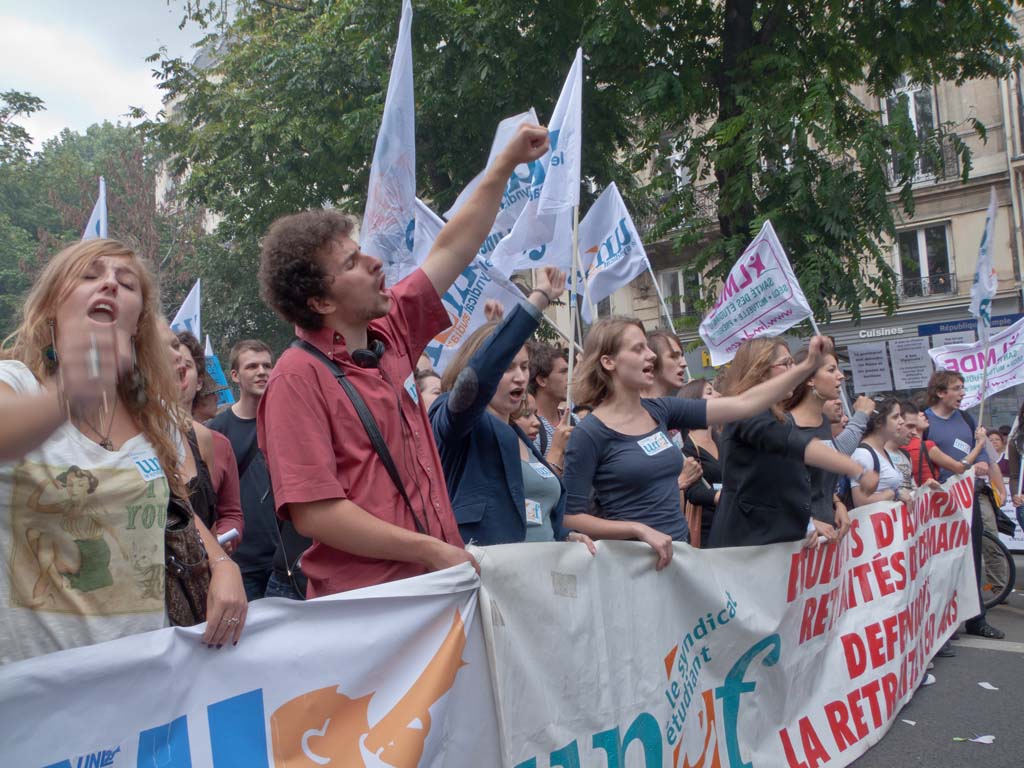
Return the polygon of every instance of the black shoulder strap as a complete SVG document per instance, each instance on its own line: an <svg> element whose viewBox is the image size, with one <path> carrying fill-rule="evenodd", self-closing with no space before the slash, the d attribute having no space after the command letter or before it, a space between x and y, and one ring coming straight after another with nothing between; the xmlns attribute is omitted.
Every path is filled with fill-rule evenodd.
<svg viewBox="0 0 1024 768"><path fill-rule="evenodd" d="M426 535L427 531L413 507L393 459L376 422L366 403L338 365L313 345L301 339L295 339L289 346L304 350L323 363L338 381L350 399L372 444L413 518L416 529L419 533Z"/></svg>
<svg viewBox="0 0 1024 768"><path fill-rule="evenodd" d="M542 424L538 435L540 444L539 449L542 456L546 456L548 448L548 438L546 426Z"/></svg>
<svg viewBox="0 0 1024 768"><path fill-rule="evenodd" d="M960 412L965 422L971 431L971 440L973 443L974 437L974 432L976 431L977 427L976 423L971 415L965 410L961 410Z"/></svg>
<svg viewBox="0 0 1024 768"><path fill-rule="evenodd" d="M880 473L880 460L878 454L871 446L864 442L860 442L857 448L864 448L869 452L872 458L874 470L876 473Z"/></svg>
<svg viewBox="0 0 1024 768"><path fill-rule="evenodd" d="M245 454L238 465L238 474L240 479L243 477L246 471L255 457L258 451L258 441L256 435L254 434Z"/></svg>

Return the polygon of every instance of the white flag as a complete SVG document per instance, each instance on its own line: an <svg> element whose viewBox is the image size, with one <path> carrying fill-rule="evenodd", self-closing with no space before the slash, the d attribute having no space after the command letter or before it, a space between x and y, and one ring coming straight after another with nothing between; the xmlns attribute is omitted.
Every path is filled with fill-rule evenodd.
<svg viewBox="0 0 1024 768"><path fill-rule="evenodd" d="M584 274L587 300L583 302L582 316L587 323L593 322L591 306L603 300L648 269L648 259L640 237L614 181L606 189L590 209L580 224L579 231L580 258Z"/></svg>
<svg viewBox="0 0 1024 768"><path fill-rule="evenodd" d="M532 175L528 202L509 233L498 244L491 257L497 267L507 276L516 270L551 265L570 270L572 262L571 244L572 210L579 202L582 137L581 127L582 78L582 50L579 48L549 123L550 151L541 159L539 170Z"/></svg>
<svg viewBox="0 0 1024 768"><path fill-rule="evenodd" d="M82 240L108 237L108 223L105 178L101 176L99 180L99 194L88 222L83 232Z"/></svg>
<svg viewBox="0 0 1024 768"><path fill-rule="evenodd" d="M201 296L200 280L198 278L169 325L173 331L190 331L197 339L201 338L200 331L200 318Z"/></svg>
<svg viewBox="0 0 1024 768"><path fill-rule="evenodd" d="M990 201L971 291L970 314L977 319L979 336L984 346L989 343L989 330L991 326L991 304L997 290L997 273L993 266L991 253L997 209L995 187L990 190Z"/></svg>
<svg viewBox="0 0 1024 768"><path fill-rule="evenodd" d="M543 179L543 170L540 159L530 163L517 166L508 180L498 213L489 233L479 251L479 256L487 258L498 244L510 231L529 200L535 179ZM502 120L496 130L486 168L469 182L448 211L444 213L444 218L450 220L467 201L499 154L508 144L522 124L536 124L540 121L532 108L526 112Z"/></svg>
<svg viewBox="0 0 1024 768"><path fill-rule="evenodd" d="M415 217L415 130L411 36L412 10L410 0L403 0L399 31L380 130L378 135L372 162L366 205L360 237L362 251L382 260L389 283L397 282L402 272L410 270L413 260Z"/></svg>
<svg viewBox="0 0 1024 768"><path fill-rule="evenodd" d="M1024 318L1007 328L1002 329L987 342L981 341L971 344L952 344L929 350L930 355L937 369L959 372L964 378L964 397L960 405L964 409L971 408L986 398L1010 387L1024 384Z"/></svg>
<svg viewBox="0 0 1024 768"><path fill-rule="evenodd" d="M412 258L414 267L418 267L423 264L431 249L436 238L446 223L420 199L416 197L415 204L415 237ZM403 270L401 277L405 277L410 270Z"/></svg>
<svg viewBox="0 0 1024 768"><path fill-rule="evenodd" d="M741 255L725 281L714 307L700 324L699 333L707 345L711 355L712 365L719 366L732 360L736 351L744 340L762 336L777 336L813 314L770 222L766 221L758 235Z"/></svg>

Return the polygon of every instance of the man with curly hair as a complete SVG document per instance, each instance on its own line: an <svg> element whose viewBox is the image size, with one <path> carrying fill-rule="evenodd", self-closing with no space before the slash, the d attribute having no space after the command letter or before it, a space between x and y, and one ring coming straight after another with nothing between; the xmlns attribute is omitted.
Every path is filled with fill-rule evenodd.
<svg viewBox="0 0 1024 768"><path fill-rule="evenodd" d="M354 219L334 211L315 210L277 219L263 242L259 277L264 301L295 328L296 337L312 345L340 367L375 419L405 490L403 496L377 453L351 400L326 364L304 349L289 348L280 358L258 407L258 442L267 457L277 514L314 542L301 561L311 598L414 576L474 560L464 548L452 510L430 424L415 387L414 368L427 343L452 323L440 299L474 258L493 224L508 179L517 165L540 159L549 148L546 128L524 125L487 171L469 201L440 232L422 267L388 289L380 260L362 252L353 237Z"/></svg>

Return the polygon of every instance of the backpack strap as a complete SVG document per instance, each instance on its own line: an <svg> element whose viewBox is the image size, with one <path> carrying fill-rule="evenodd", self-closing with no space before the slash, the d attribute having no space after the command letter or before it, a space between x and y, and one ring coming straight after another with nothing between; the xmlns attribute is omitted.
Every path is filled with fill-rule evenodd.
<svg viewBox="0 0 1024 768"><path fill-rule="evenodd" d="M350 399L375 450L413 518L417 532L427 535L427 530L414 509L386 443L374 418L364 400L339 366L326 355L313 345L301 339L295 339L289 346L304 350L325 365L335 377Z"/></svg>

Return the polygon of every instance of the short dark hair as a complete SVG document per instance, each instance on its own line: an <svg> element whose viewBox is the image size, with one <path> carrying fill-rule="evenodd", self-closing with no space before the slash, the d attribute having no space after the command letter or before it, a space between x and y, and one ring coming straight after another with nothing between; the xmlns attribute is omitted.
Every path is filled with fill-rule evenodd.
<svg viewBox="0 0 1024 768"><path fill-rule="evenodd" d="M185 347L191 356L193 360L197 373L197 380L198 384L192 405L195 405L204 386L204 383L207 378L206 365L206 358L204 348L195 335L188 331L177 331L176 335L181 345Z"/></svg>
<svg viewBox="0 0 1024 768"><path fill-rule="evenodd" d="M946 392L954 380L964 383L964 378L962 374L956 371L940 370L934 372L930 378L927 387L927 403L929 407L935 405L940 401L941 397L940 393Z"/></svg>
<svg viewBox="0 0 1024 768"><path fill-rule="evenodd" d="M273 353L270 347L263 341L256 339L246 339L235 343L232 347L229 354L229 370L236 371L238 367L240 355L244 352L268 353L271 357L271 362L273 362Z"/></svg>
<svg viewBox="0 0 1024 768"><path fill-rule="evenodd" d="M654 364L654 372L659 374L661 367L661 355L665 352L671 350L671 343L674 342L682 352L682 345L677 335L673 332L661 329L646 333L648 345L656 354L657 358Z"/></svg>
<svg viewBox="0 0 1024 768"><path fill-rule="evenodd" d="M528 385L528 393L536 396L537 388L537 376L549 377L554 369L555 361L559 359L568 361L568 350L543 343L532 343L528 345L530 364L530 377Z"/></svg>
<svg viewBox="0 0 1024 768"><path fill-rule="evenodd" d="M308 306L308 299L325 296L330 276L325 272L320 259L331 243L352 233L356 223L352 217L333 210L316 209L281 217L272 224L262 243L259 280L262 299L285 320L307 330L317 330L323 326L323 317Z"/></svg>
<svg viewBox="0 0 1024 768"><path fill-rule="evenodd" d="M915 415L921 412L917 404L911 400L906 400L901 402L902 416Z"/></svg>

